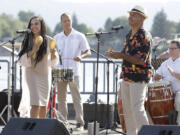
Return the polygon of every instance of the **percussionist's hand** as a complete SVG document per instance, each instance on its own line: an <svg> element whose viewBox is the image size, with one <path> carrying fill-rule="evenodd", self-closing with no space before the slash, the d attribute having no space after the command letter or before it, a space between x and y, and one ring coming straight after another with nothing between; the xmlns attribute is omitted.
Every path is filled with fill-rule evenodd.
<svg viewBox="0 0 180 135"><path fill-rule="evenodd" d="M106 51L105 55L109 57L111 57L113 52L112 51L113 48L112 47L107 50L109 51Z"/></svg>
<svg viewBox="0 0 180 135"><path fill-rule="evenodd" d="M162 76L158 74L157 73L154 77L155 82L156 81L160 81L159 80L163 79L163 76Z"/></svg>
<svg viewBox="0 0 180 135"><path fill-rule="evenodd" d="M168 70L173 77L175 75L174 71L171 67L167 66Z"/></svg>
<svg viewBox="0 0 180 135"><path fill-rule="evenodd" d="M78 56L74 58L75 61L80 62L82 58L80 57L82 56Z"/></svg>

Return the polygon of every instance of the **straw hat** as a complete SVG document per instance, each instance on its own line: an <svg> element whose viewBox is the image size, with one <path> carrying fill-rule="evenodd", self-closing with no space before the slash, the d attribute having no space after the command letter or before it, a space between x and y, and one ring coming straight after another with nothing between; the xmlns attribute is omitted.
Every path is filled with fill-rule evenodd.
<svg viewBox="0 0 180 135"><path fill-rule="evenodd" d="M135 7L130 10L132 11L128 11L129 13L134 12L139 14L146 18L148 17L145 9L141 6L138 5L136 6Z"/></svg>

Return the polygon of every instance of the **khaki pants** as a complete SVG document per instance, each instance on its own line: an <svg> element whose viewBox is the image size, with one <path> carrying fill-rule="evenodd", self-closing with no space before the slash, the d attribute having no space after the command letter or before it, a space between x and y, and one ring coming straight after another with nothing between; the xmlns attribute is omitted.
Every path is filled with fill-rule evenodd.
<svg viewBox="0 0 180 135"><path fill-rule="evenodd" d="M179 126L180 124L180 91L178 92L176 92L175 95L175 108L178 113L177 117L177 121L176 121Z"/></svg>
<svg viewBox="0 0 180 135"><path fill-rule="evenodd" d="M79 77L77 76L75 77L73 82L64 82L62 81L58 82L58 108L60 112L63 116L65 119L66 121L67 119L68 110L67 107L67 99L66 101L67 93L67 87L69 84L69 89L70 87L71 94L73 101L76 114L76 117L77 123L82 123L80 124L84 125L83 114L83 108L81 99L79 89Z"/></svg>
<svg viewBox="0 0 180 135"><path fill-rule="evenodd" d="M143 125L149 125L149 123L146 112L144 106L144 101L146 97L147 88L147 84L137 83L132 83L124 81L122 81L121 84L121 92L123 107L123 112L125 116L125 122L127 133L127 135L137 135L138 132L142 126Z"/></svg>

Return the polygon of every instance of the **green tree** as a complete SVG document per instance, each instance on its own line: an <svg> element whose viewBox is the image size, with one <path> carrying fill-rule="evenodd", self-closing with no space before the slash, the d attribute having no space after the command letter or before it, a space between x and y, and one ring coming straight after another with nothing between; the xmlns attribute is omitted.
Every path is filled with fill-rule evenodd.
<svg viewBox="0 0 180 135"><path fill-rule="evenodd" d="M53 36L53 34L49 26L46 25L46 27L47 35L52 36Z"/></svg>
<svg viewBox="0 0 180 135"><path fill-rule="evenodd" d="M0 37L3 38L7 37L11 37L12 32L9 26L6 22L7 21L0 21Z"/></svg>
<svg viewBox="0 0 180 135"><path fill-rule="evenodd" d="M113 23L111 19L112 18L108 18L105 23L104 28L109 31L110 30L111 30Z"/></svg>
<svg viewBox="0 0 180 135"><path fill-rule="evenodd" d="M72 27L77 30L83 33L92 32L93 32L93 29L92 28L88 28L87 25L82 23L83 24L79 24L78 21L78 20L75 14L73 14L72 19ZM63 29L63 28L60 22L57 24L56 25L53 33L56 34L64 30Z"/></svg>
<svg viewBox="0 0 180 135"><path fill-rule="evenodd" d="M118 43L118 41L121 45L122 43L125 38L125 36L128 32L130 28L128 24L128 18L124 16L116 18L113 20L110 19L112 18L108 18L106 21L104 27L106 32L107 31L112 31L112 27L114 26L121 25L125 28L122 29L117 31L118 32L113 34L111 39L107 37L111 37L108 35L103 38L103 40L107 40L108 41L107 43L108 45L110 41L111 42L115 40L117 40L114 42ZM117 45L118 47L118 44Z"/></svg>
<svg viewBox="0 0 180 135"><path fill-rule="evenodd" d="M180 33L180 21L177 25L176 30L177 33Z"/></svg>
<svg viewBox="0 0 180 135"><path fill-rule="evenodd" d="M155 15L151 31L152 36L155 37L167 38L168 39L172 37L172 34L177 32L177 25L179 24L173 21L168 20L167 17L167 16L163 9Z"/></svg>
<svg viewBox="0 0 180 135"><path fill-rule="evenodd" d="M58 23L57 23L53 32L54 35L64 30L63 29L63 28L60 22Z"/></svg>
<svg viewBox="0 0 180 135"><path fill-rule="evenodd" d="M170 22L168 22L166 13L165 13L163 9L161 11L156 14L154 18L152 27L151 32L152 36L154 37L158 36L156 37L167 38L171 37L170 36L170 33L169 28L170 30L169 26L171 25Z"/></svg>
<svg viewBox="0 0 180 135"><path fill-rule="evenodd" d="M73 24L72 25L73 28L77 28L78 26L78 20L76 14L73 14L72 19Z"/></svg>
<svg viewBox="0 0 180 135"><path fill-rule="evenodd" d="M30 18L35 15L35 13L31 11L26 11L28 12L24 11L20 11L18 14L19 19L23 22L29 22Z"/></svg>
<svg viewBox="0 0 180 135"><path fill-rule="evenodd" d="M1 33L0 37L3 38L10 37L14 37L16 33L14 32L19 29L24 29L26 24L23 22L22 22L18 19L13 18L13 16L5 14L1 14L3 15L0 15L0 33Z"/></svg>

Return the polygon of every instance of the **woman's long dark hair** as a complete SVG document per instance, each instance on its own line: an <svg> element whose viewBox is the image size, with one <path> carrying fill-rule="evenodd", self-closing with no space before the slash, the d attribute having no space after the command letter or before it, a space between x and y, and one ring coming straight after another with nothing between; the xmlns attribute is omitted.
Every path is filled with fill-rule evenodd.
<svg viewBox="0 0 180 135"><path fill-rule="evenodd" d="M35 60L35 65L42 60L44 55L46 54L47 50L47 41L46 30L46 26L44 21L42 17L37 16L33 16L30 20L28 25L28 29L30 29L31 25L31 21L36 18L40 21L41 27L41 34L40 34L43 38L43 42L40 47L37 53L37 56ZM33 46L33 41L34 35L32 31L30 34L26 34L22 42L22 45L21 50L18 55L19 57L19 58L24 54L32 50Z"/></svg>

